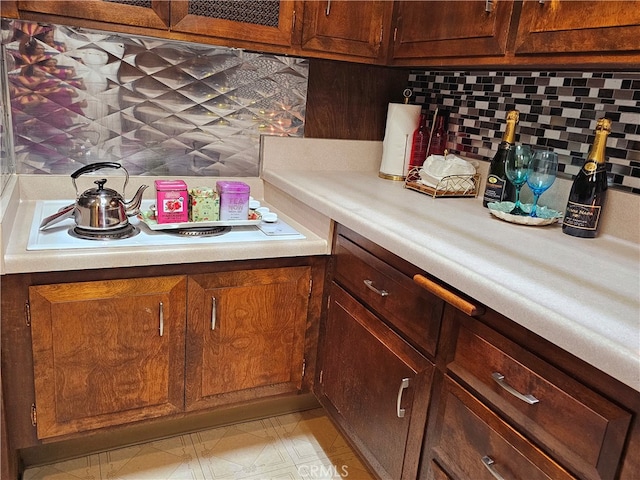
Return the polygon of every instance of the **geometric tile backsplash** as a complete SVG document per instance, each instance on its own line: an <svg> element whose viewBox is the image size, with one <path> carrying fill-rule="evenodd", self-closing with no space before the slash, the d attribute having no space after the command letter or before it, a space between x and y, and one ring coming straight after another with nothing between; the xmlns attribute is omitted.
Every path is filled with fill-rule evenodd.
<svg viewBox="0 0 640 480"><path fill-rule="evenodd" d="M248 52L238 49L108 33L63 26L47 25L2 19L3 53L7 67L17 173L69 174L84 165L98 161L113 161L122 164L133 175L209 176L216 177L257 176L259 171L259 135L303 136L308 80L308 61L304 59Z"/></svg>
<svg viewBox="0 0 640 480"><path fill-rule="evenodd" d="M449 112L448 147L452 153L464 153L465 156L481 160L491 160L504 134L506 111L516 108L521 112L515 141L543 149L550 149L558 153L561 176L573 177L582 165L592 142L597 119L605 115L613 121L607 145L609 187L640 194L640 72L586 72L557 71L553 72L489 71L435 71L411 70L408 85L414 92L410 103L422 104L430 120L437 106Z"/></svg>

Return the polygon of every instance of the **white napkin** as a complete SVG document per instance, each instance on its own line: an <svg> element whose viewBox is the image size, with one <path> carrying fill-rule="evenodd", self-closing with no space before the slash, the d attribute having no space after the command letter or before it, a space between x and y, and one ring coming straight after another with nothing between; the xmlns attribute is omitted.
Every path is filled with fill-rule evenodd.
<svg viewBox="0 0 640 480"><path fill-rule="evenodd" d="M420 178L419 182L435 189L444 177L456 175L463 176L476 174L477 162L470 162L454 155L450 154L445 157L440 155L431 155L427 157L422 167L419 171ZM443 188L448 191L465 191L468 187L463 184L458 186L453 180L444 185L440 184L440 188Z"/></svg>

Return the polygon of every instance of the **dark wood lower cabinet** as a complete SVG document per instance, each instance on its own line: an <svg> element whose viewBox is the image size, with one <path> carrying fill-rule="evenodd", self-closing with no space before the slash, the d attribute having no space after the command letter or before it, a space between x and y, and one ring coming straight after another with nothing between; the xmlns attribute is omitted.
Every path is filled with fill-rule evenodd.
<svg viewBox="0 0 640 480"><path fill-rule="evenodd" d="M184 374L184 345L186 290L186 276L144 278L31 286L29 292L35 387L35 420L39 439L76 433L179 412L183 410Z"/></svg>
<svg viewBox="0 0 640 480"><path fill-rule="evenodd" d="M266 396L300 391L304 367L304 344L311 279L311 267L288 267L190 276L188 282L188 311L186 355L186 377L185 408L190 411L213 407L237 401L249 391L255 396Z"/></svg>
<svg viewBox="0 0 640 480"><path fill-rule="evenodd" d="M220 423L216 412L227 411L236 419L242 419L241 409L245 407L253 418L262 404L269 409L265 414L277 414L277 400L285 406L311 403L311 389L316 370L316 349L327 259L323 257L296 258L83 271L10 275L2 278L2 479L12 480L20 476L22 453L37 459L39 448L48 462L75 455L91 453L115 446L113 440L120 431L124 440L132 430L134 441L150 440L180 429L178 424L207 426L206 421ZM84 437L91 438L86 449L81 444Z"/></svg>
<svg viewBox="0 0 640 480"><path fill-rule="evenodd" d="M498 313L474 302L470 297L434 279L422 280L429 275L344 227L338 225L334 247L334 265L328 312L320 336L320 400L380 479L484 480L509 479L543 480L635 480L640 478L640 394ZM410 278L427 291L420 293L406 283ZM404 417L398 418L396 408L405 408ZM406 390L402 388L404 378L409 379Z"/></svg>
<svg viewBox="0 0 640 480"><path fill-rule="evenodd" d="M424 430L434 366L380 320L334 283L331 292L331 302L324 332L320 388L320 400L333 415L337 422L380 478L393 480L416 477L422 436Z"/></svg>

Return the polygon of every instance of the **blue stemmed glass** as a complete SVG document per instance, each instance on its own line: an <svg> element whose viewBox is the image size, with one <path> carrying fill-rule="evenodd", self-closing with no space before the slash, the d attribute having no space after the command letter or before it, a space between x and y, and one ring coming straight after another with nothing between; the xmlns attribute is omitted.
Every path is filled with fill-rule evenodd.
<svg viewBox="0 0 640 480"><path fill-rule="evenodd" d="M538 200L541 194L551 187L555 180L558 168L558 158L556 152L544 151L540 150L536 151L529 165L527 177L526 181L534 196L532 208L529 215L532 217L537 217L536 213Z"/></svg>
<svg viewBox="0 0 640 480"><path fill-rule="evenodd" d="M527 180L528 169L531 158L531 149L525 145L518 145L513 147L509 150L505 164L505 172L508 179L515 187L515 203L514 207L509 213L512 215L528 215L522 208L522 205L519 199L520 190Z"/></svg>

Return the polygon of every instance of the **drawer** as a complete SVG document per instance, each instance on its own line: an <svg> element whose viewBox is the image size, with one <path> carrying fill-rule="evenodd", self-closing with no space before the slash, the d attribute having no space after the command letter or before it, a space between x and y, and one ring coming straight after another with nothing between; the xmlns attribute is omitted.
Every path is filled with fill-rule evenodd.
<svg viewBox="0 0 640 480"><path fill-rule="evenodd" d="M613 479L621 457L631 418L629 413L554 367L489 328L462 315L457 315L460 321L454 357L448 365L448 370L482 397L516 428L546 451L553 457L580 477L591 479Z"/></svg>
<svg viewBox="0 0 640 480"><path fill-rule="evenodd" d="M444 387L442 407L438 419L438 436L432 453L453 478L480 480L494 480L498 478L532 480L566 480L575 478L559 466L486 407L458 384L447 378ZM448 478L442 472L435 469L432 461L430 478Z"/></svg>
<svg viewBox="0 0 640 480"><path fill-rule="evenodd" d="M435 355L444 303L441 299L415 284L412 278L345 237L338 234L334 250L335 266L335 281L340 284L355 297L382 318L416 348L420 351L431 356Z"/></svg>

